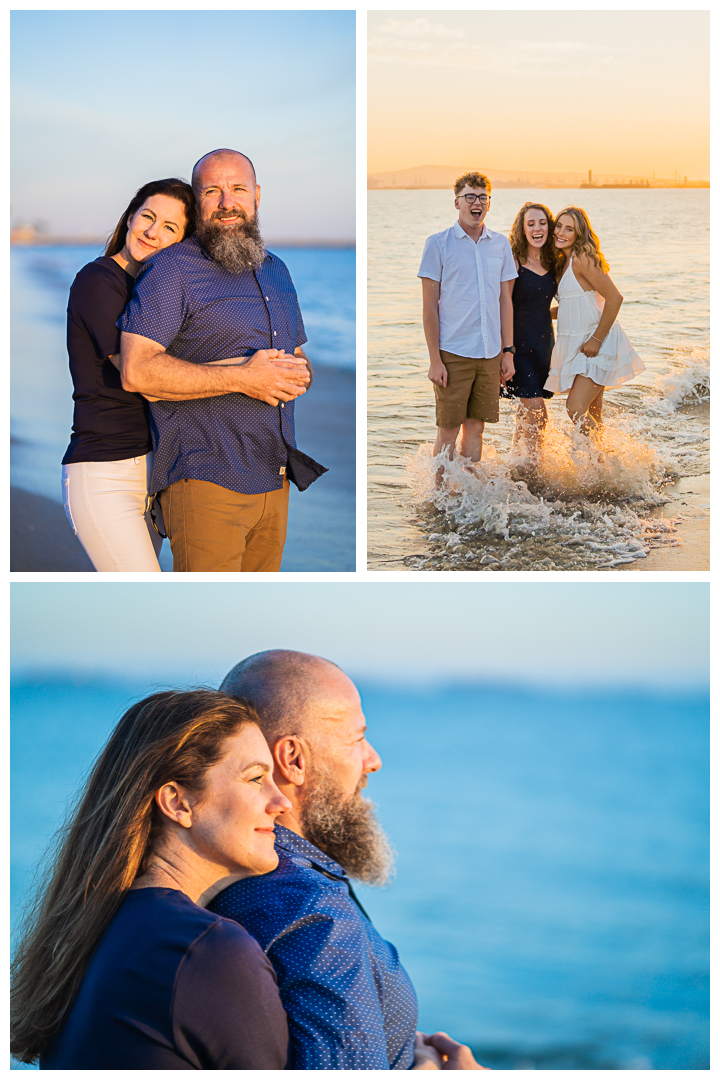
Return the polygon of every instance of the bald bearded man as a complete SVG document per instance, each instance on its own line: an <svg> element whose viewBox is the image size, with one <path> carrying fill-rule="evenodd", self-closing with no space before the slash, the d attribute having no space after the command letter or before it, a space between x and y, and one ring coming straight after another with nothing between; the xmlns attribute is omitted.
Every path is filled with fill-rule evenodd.
<svg viewBox="0 0 720 1080"><path fill-rule="evenodd" d="M168 259L169 247L147 259L137 275L133 295L118 324L122 330L120 367L123 387L149 397L154 455L150 492L158 497L173 551L173 572L279 572L285 543L290 479L302 490L326 469L296 449L293 400L305 392L311 378L302 346L307 340L294 286L284 262L265 249L257 220L261 190L250 158L233 150L220 149L203 156L193 169L192 186L196 201L196 229Z"/></svg>
<svg viewBox="0 0 720 1080"><path fill-rule="evenodd" d="M394 946L380 937L354 893L350 877L371 885L387 882L392 868L392 852L370 802L361 796L369 774L381 769L381 759L369 742L360 697L352 681L332 662L300 652L275 650L253 655L235 666L222 683L222 691L250 702L257 712L275 762L274 781L292 806L278 817L275 832L279 865L272 873L235 882L211 901L210 910L240 922L259 942L274 965L290 1029L289 1069L339 1069L480 1068L468 1049L441 1033L416 1039L417 1003L415 992Z"/></svg>

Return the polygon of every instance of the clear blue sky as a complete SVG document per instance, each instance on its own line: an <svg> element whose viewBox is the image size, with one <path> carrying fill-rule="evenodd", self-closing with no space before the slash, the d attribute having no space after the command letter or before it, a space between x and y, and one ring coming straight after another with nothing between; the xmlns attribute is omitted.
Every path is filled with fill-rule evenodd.
<svg viewBox="0 0 720 1080"><path fill-rule="evenodd" d="M12 656L15 670L34 668L157 679L161 682L217 684L230 667L244 656L273 646L326 655L356 677L392 681L490 678L515 683L612 685L616 683L663 687L707 685L709 674L709 585L702 583L438 583L178 583L171 584L103 583L12 583Z"/></svg>
<svg viewBox="0 0 720 1080"><path fill-rule="evenodd" d="M148 180L176 174L189 179L193 163L208 150L223 146L240 149L254 159L262 189L261 221L267 238L353 238L355 226L355 14L351 11L42 11L13 11L11 22L12 136L12 220L44 220L53 232L110 232L134 191Z"/></svg>

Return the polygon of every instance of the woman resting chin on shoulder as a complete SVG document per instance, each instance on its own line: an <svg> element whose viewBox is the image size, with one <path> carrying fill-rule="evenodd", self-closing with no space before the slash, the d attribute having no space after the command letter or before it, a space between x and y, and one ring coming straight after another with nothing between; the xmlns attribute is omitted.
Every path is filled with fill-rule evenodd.
<svg viewBox="0 0 720 1080"><path fill-rule="evenodd" d="M76 807L61 832L53 867L25 921L25 929L13 962L11 1052L27 1064L38 1060L42 1069L124 1070L129 1069L283 1069L287 1058L288 1030L272 967L258 943L238 924L201 907L230 882L275 870L274 823L277 815L292 806L272 782L272 757L249 706L215 691L156 693L133 707L121 719L97 761Z"/></svg>
<svg viewBox="0 0 720 1080"><path fill-rule="evenodd" d="M68 303L67 340L75 402L72 438L62 462L64 503L68 520L97 571L124 572L161 572L157 557L162 541L148 511L148 484L153 466L147 404L141 395L123 389L119 371L120 332L116 324L132 294L134 279L143 262L162 249L183 240L193 229L194 201L191 186L176 178L149 182L137 192L120 219L103 256L86 265L75 278Z"/></svg>

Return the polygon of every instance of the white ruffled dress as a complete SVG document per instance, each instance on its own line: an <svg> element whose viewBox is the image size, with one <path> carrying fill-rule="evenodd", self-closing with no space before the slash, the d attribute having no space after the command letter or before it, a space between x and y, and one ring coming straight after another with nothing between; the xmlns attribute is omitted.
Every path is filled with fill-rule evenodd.
<svg viewBox="0 0 720 1080"><path fill-rule="evenodd" d="M579 351L580 347L595 331L600 321L605 301L596 291L585 291L575 277L571 256L569 268L563 275L557 289L558 309L556 342L552 352L550 371L544 389L557 393L566 393L571 389L576 375L582 374L603 387L617 387L645 370L645 366L617 321L612 326L595 357L589 357Z"/></svg>

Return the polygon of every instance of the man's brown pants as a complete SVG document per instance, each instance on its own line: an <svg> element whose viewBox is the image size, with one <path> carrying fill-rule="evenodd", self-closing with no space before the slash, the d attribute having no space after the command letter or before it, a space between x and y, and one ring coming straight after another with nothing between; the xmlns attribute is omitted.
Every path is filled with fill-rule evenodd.
<svg viewBox="0 0 720 1080"><path fill-rule="evenodd" d="M210 482L190 479L177 481L158 495L172 551L174 572L279 572L286 535L289 492L289 481L285 477L282 489L262 494L248 495L235 492Z"/></svg>

